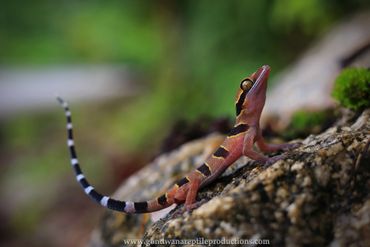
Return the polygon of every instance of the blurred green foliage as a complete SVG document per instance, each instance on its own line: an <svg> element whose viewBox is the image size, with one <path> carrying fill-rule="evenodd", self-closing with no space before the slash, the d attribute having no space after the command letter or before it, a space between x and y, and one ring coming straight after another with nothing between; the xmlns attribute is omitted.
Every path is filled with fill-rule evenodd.
<svg viewBox="0 0 370 247"><path fill-rule="evenodd" d="M332 96L343 106L351 109L357 111L370 107L370 70L366 68L347 68L342 71L335 80L334 87L332 92Z"/></svg>
<svg viewBox="0 0 370 247"><path fill-rule="evenodd" d="M330 108L329 110L317 111L300 110L296 112L292 115L292 118L288 128L286 128L282 134L284 138L288 140L298 138L303 138L310 134L316 134L329 127L332 123L335 118L334 113Z"/></svg>
<svg viewBox="0 0 370 247"><path fill-rule="evenodd" d="M368 1L362 0L321 0L300 1L290 0L273 1L265 0L199 1L191 0L185 1L151 0L133 1L97 1L70 0L58 2L47 0L25 1L15 0L2 3L0 13L0 64L21 64L44 65L70 63L119 63L128 65L146 75L148 83L142 97L130 110L123 113L131 123L127 123L135 136L125 133L121 138L129 138L135 143L137 133L147 136L156 132L178 117L193 118L202 114L208 114L214 116L227 115L231 116L234 112L232 100L235 92L235 87L241 78L263 64L269 64L273 69L273 73L292 61L308 43L323 32L337 19L356 10L369 6Z"/></svg>

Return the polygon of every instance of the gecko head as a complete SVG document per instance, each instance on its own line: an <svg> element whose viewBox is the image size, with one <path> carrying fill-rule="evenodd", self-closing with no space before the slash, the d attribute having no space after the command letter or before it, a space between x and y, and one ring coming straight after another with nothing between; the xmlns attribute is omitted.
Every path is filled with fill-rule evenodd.
<svg viewBox="0 0 370 247"><path fill-rule="evenodd" d="M262 111L265 101L266 96L267 82L269 75L270 71L270 67L268 65L264 65L256 71L246 78L241 81L240 86L237 93L236 100L236 114L238 116L250 112L257 113L259 116Z"/></svg>

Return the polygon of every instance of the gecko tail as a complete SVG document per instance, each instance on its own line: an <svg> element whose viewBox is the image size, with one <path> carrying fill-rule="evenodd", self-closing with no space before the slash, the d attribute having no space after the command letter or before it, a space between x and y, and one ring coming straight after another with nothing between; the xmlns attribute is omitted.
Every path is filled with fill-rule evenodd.
<svg viewBox="0 0 370 247"><path fill-rule="evenodd" d="M121 212L130 213L145 213L160 210L164 208L169 206L165 199L166 199L166 195L162 195L156 199L149 201L137 202L116 200L107 196L103 195L95 190L95 189L87 180L80 167L78 159L74 142L73 133L73 127L72 123L71 112L69 108L68 103L61 98L62 97L57 96L57 100L63 108L65 113L66 118L67 138L67 145L69 150L70 156L70 162L75 173L76 179L82 187L84 191L88 196L101 205L112 210Z"/></svg>

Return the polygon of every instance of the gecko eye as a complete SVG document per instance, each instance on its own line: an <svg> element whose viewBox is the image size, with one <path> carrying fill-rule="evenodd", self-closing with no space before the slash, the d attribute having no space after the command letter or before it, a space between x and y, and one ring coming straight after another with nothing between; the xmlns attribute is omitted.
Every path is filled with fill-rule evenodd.
<svg viewBox="0 0 370 247"><path fill-rule="evenodd" d="M240 88L245 91L248 91L253 85L253 81L251 79L247 78L248 79L243 80L240 85Z"/></svg>

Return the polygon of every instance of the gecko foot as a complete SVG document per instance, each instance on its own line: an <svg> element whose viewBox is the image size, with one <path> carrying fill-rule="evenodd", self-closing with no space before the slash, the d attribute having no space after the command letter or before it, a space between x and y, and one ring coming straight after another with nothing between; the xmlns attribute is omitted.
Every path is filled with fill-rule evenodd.
<svg viewBox="0 0 370 247"><path fill-rule="evenodd" d="M188 211L188 212L193 210L194 209L198 208L199 207L207 201L204 199L201 200L196 202L188 205L185 205L186 211Z"/></svg>
<svg viewBox="0 0 370 247"><path fill-rule="evenodd" d="M179 217L180 216L184 213L186 212L190 212L195 209L199 207L207 201L208 200L203 199L199 201L197 201L194 203L187 205L186 204L181 208L176 211L178 212L175 212L173 216L175 217Z"/></svg>
<svg viewBox="0 0 370 247"><path fill-rule="evenodd" d="M293 142L295 143L290 143L282 144L281 150L286 151L287 151L297 148L303 144L300 142Z"/></svg>
<svg viewBox="0 0 370 247"><path fill-rule="evenodd" d="M265 167L267 167L273 164L279 160L283 159L287 156L284 154L280 154L282 155L278 155L268 158L264 164Z"/></svg>

